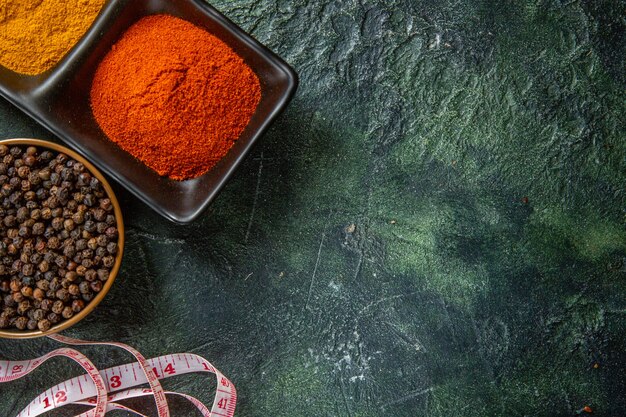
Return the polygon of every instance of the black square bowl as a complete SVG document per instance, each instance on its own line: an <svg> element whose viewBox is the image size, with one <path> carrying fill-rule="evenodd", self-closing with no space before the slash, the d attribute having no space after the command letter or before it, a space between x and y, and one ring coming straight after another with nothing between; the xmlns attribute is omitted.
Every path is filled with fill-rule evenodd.
<svg viewBox="0 0 626 417"><path fill-rule="evenodd" d="M284 61L202 0L111 0L106 5L90 29L81 40L56 67L39 76L24 76L0 67L0 94L50 130L159 213L176 223L190 223L206 208L236 169L253 145L287 105L295 92L298 82L297 75ZM167 14L179 17L205 29L223 41L239 54L258 76L261 86L261 100L249 124L228 153L212 170L197 178L184 181L176 181L160 176L107 138L93 117L90 106L91 83L98 65L113 45L129 27L144 17L152 14Z"/></svg>

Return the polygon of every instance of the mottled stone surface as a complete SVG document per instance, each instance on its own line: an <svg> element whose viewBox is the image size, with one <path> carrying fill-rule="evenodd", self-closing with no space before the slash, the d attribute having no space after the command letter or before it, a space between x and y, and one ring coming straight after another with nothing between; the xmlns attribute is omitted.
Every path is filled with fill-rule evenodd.
<svg viewBox="0 0 626 417"><path fill-rule="evenodd" d="M588 404L597 416L626 416L626 193L624 0L455 1L441 0L317 0L218 0L214 5L292 64L301 76L301 88L289 109L264 138L209 210L190 227L170 224L118 187L128 227L127 251L119 282L99 309L67 335L131 343L148 356L183 351L202 354L232 378L240 392L237 416L468 417L499 416L575 416ZM12 417L40 390L77 372L59 359L24 382L0 386L0 415ZM0 137L52 137L5 102L0 102ZM56 345L40 340L23 343L0 341L1 358L25 358L40 355ZM206 378L191 376L170 381L166 386L205 396ZM129 360L122 353L85 348L102 366ZM174 401L175 416L194 416L190 409Z"/></svg>

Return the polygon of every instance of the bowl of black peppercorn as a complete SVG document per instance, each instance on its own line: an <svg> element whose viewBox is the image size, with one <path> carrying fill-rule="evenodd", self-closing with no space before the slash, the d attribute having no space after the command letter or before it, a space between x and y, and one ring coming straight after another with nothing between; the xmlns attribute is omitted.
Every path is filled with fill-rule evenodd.
<svg viewBox="0 0 626 417"><path fill-rule="evenodd" d="M0 141L0 337L17 339L39 337L62 331L79 322L99 304L112 286L120 267L124 249L124 228L120 206L107 180L90 162L72 150L55 143L34 139L9 139Z"/></svg>

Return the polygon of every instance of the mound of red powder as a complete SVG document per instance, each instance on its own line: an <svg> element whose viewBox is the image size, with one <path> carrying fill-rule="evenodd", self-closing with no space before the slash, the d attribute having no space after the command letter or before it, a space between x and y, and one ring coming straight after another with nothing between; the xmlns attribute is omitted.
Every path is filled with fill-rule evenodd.
<svg viewBox="0 0 626 417"><path fill-rule="evenodd" d="M128 29L103 60L96 71L91 90L91 107L96 120L108 138L161 175L177 180L190 179L204 174L223 158L248 124L261 98L261 88L257 76L243 60L223 42L206 31L184 20L169 15L154 15L142 19Z"/></svg>

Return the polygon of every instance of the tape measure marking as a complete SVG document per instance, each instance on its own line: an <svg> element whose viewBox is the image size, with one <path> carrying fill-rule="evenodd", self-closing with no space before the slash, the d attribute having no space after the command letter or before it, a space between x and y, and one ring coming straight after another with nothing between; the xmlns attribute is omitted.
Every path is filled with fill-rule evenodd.
<svg viewBox="0 0 626 417"><path fill-rule="evenodd" d="M94 401L95 406L94 411L98 416L103 416L106 412L107 396L107 392L104 380L92 362L85 356L81 353L75 350L67 348L60 348L49 353L34 360L22 361L4 361L7 363L0 370L3 376L0 379L0 383L14 381L23 377L29 374L35 370L42 364L55 357L66 357L71 359L78 363L88 374L82 377L87 381L91 380L92 384L90 384L92 395L96 397ZM41 394L37 399L43 408L45 412L49 411L64 405L67 401L67 396L68 390L66 384L60 384L52 397ZM31 405L30 405L17 416L30 416Z"/></svg>
<svg viewBox="0 0 626 417"><path fill-rule="evenodd" d="M145 417L142 413L122 405L116 402L126 399L147 396L153 396L160 417L170 417L165 394L176 395L189 400L204 417L233 417L236 405L237 395L234 385L208 361L197 355L189 353L172 354L146 360L135 348L119 343L89 342L55 335L49 337L59 342L77 346L86 345L114 346L125 350L132 354L137 361L109 368L99 371L87 357L73 349L63 347L34 360L24 361L0 361L0 383L13 381L29 374L46 361L57 356L65 356L79 363L87 373L60 383L42 393L31 402L17 417L35 417L61 407L71 404L87 405L93 408L75 417L103 417L108 411L121 410ZM217 385L215 396L211 410L194 397L184 394L164 391L159 380L178 375L197 372L212 373L216 375ZM134 388L146 384L151 388Z"/></svg>

